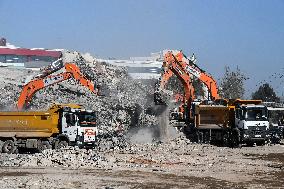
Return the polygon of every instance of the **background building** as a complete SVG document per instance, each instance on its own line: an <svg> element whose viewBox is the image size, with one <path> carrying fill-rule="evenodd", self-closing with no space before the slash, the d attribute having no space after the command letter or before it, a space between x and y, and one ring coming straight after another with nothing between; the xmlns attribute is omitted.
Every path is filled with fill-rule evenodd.
<svg viewBox="0 0 284 189"><path fill-rule="evenodd" d="M52 62L56 60L62 56L62 54L60 50L50 50L42 48L36 48L30 49L17 47L8 43L7 43L5 38L0 38L0 66L5 67L9 67L30 68L38 68L49 65Z"/></svg>

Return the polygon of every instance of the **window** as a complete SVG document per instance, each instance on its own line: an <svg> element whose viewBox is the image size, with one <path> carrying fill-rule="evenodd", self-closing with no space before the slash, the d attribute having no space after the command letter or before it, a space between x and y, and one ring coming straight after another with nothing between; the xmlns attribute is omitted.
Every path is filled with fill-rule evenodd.
<svg viewBox="0 0 284 189"><path fill-rule="evenodd" d="M30 59L28 60L33 61L39 61L46 62L50 62L50 63L56 60L56 58L47 56L30 56Z"/></svg>
<svg viewBox="0 0 284 189"><path fill-rule="evenodd" d="M14 63L14 62L15 58L14 60L15 56L13 55L6 55L6 62L9 63Z"/></svg>
<svg viewBox="0 0 284 189"><path fill-rule="evenodd" d="M23 55L19 55L17 56L18 60L17 58L18 63L24 63L28 61L28 57Z"/></svg>
<svg viewBox="0 0 284 189"><path fill-rule="evenodd" d="M267 119L267 111L264 109L258 109L254 108L252 109L247 109L247 120L250 121L266 121Z"/></svg>
<svg viewBox="0 0 284 189"><path fill-rule="evenodd" d="M0 62L5 63L6 62L6 58L5 55L0 55Z"/></svg>
<svg viewBox="0 0 284 189"><path fill-rule="evenodd" d="M94 112L92 113L85 112L81 112L79 113L78 114L79 122L80 126L85 126L83 127L91 126L95 126L96 124L96 116Z"/></svg>

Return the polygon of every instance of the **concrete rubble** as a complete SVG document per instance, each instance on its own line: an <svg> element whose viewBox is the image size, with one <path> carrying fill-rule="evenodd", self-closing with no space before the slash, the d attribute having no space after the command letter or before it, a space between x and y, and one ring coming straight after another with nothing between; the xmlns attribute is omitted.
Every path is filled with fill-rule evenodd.
<svg viewBox="0 0 284 189"><path fill-rule="evenodd" d="M182 136L163 142L156 142L139 144L129 143L125 148L112 148L101 151L97 149L91 150L81 149L70 147L70 148L55 150L46 150L42 153L28 154L0 154L0 175L3 175L0 188L37 188L39 184L43 188L78 188L77 184L84 188L142 188L146 186L150 188L157 185L166 188L169 186L174 186L174 188L205 188L210 185L219 188L266 188L272 186L278 188L283 186L283 150L283 146L279 145L267 146L259 146L252 148L235 149L224 147L219 147L206 144L193 144ZM71 187L70 183L77 183Z"/></svg>
<svg viewBox="0 0 284 189"><path fill-rule="evenodd" d="M30 166L35 167L39 166L48 167L55 167L60 166L64 167L79 168L79 167L84 168L90 167L97 168L109 168L115 166L119 166L119 162L125 161L117 154L139 154L145 156L146 159L153 155L146 152L153 151L158 151L165 154L165 156L156 156L154 161L173 161L171 153L167 153L174 149L181 149L190 143L186 138L180 137L165 143L158 142L144 143L138 143L134 144L129 143L125 146L113 145L109 148L81 149L74 147L68 147L64 149L46 150L41 153L35 153L5 154L0 154L0 166L6 166L13 167L24 166L22 167Z"/></svg>

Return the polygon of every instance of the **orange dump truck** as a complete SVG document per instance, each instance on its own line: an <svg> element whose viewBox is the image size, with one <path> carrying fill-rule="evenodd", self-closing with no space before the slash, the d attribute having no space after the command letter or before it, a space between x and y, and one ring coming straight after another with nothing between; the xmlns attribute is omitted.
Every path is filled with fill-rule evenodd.
<svg viewBox="0 0 284 189"><path fill-rule="evenodd" d="M241 143L253 144L251 143L263 144L268 140L269 135L268 131L269 127L267 107L261 104L261 100L246 100L237 99L233 100L229 100L228 105L209 105L198 104L194 106L194 129L197 133L198 140L201 142L222 141L226 145L230 144L235 146Z"/></svg>
<svg viewBox="0 0 284 189"><path fill-rule="evenodd" d="M83 109L80 105L70 104L55 104L46 111L28 111L0 112L0 151L6 153L13 153L17 152L17 149L23 148L34 149L38 149L39 151L50 148L60 148L69 145L77 145L81 147L88 145L94 146L97 133L96 120L96 115L94 111Z"/></svg>

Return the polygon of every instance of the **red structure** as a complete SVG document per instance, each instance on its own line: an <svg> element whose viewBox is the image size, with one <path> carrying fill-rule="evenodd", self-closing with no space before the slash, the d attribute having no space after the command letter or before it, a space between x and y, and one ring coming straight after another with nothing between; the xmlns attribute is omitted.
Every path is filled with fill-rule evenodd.
<svg viewBox="0 0 284 189"><path fill-rule="evenodd" d="M62 52L60 51L51 50L39 49L15 48L17 47L6 46L6 39L2 38L0 40L1 41L0 56L0 62L1 66L17 66L29 68L38 68L44 66L45 66L56 60L62 56Z"/></svg>

